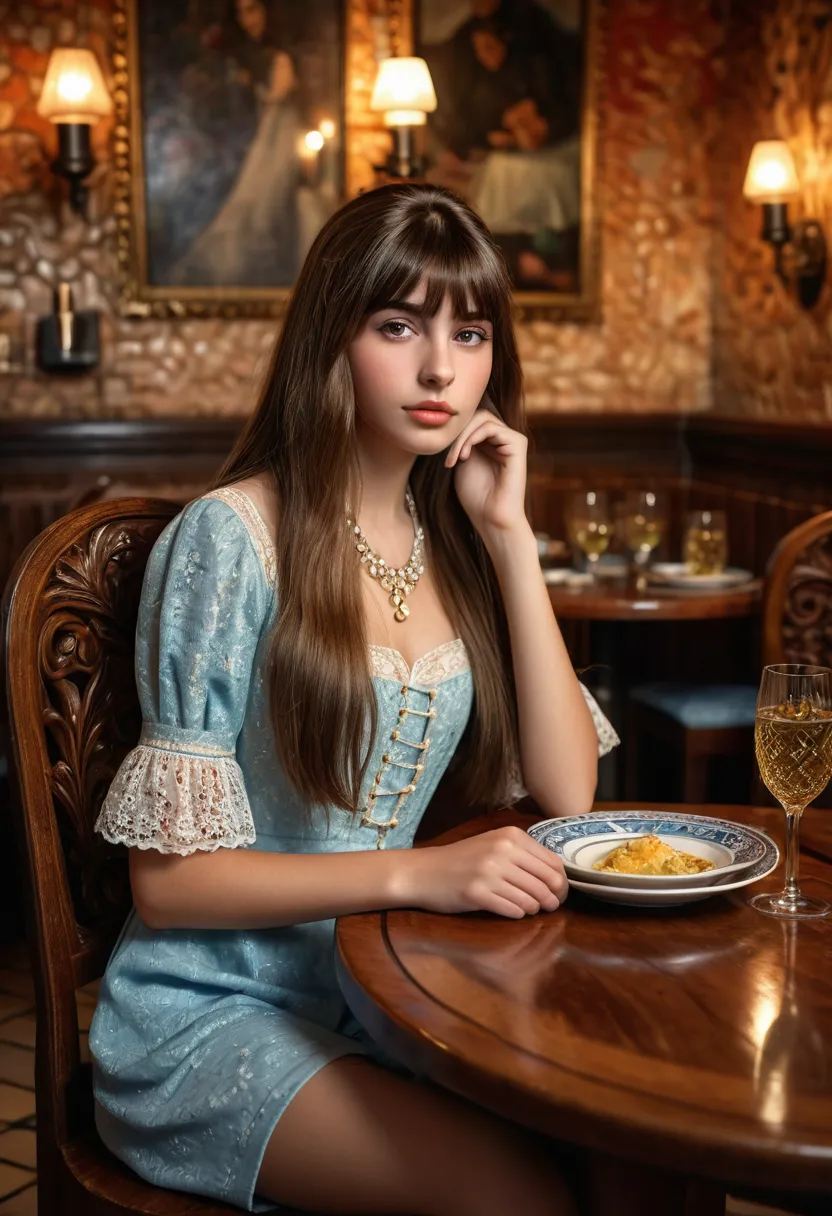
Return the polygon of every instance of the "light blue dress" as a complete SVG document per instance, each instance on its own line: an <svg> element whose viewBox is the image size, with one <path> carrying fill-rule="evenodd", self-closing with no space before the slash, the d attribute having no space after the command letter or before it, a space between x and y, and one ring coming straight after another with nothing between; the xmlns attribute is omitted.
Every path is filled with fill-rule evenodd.
<svg viewBox="0 0 832 1216"><path fill-rule="evenodd" d="M168 525L154 546L145 575L136 637L136 675L144 722L139 746L126 757L108 792L95 828L112 841L174 854L236 846L285 853L344 852L380 847L406 849L466 727L472 704L471 666L460 638L422 657L411 671L395 649L369 647L380 722L362 792L362 814L329 809L329 830L322 807L310 822L281 771L273 741L265 681L265 656L276 610L275 555L265 524L246 495L227 487L192 502ZM345 1054L362 1053L389 1067L398 1068L348 1011L338 986L334 966L334 919L256 931L149 929L133 909L108 962L90 1033L98 1133L112 1152L148 1182L260 1211L275 1209L254 1190L265 1147L283 1111L307 1080L329 1062ZM587 693L606 751L616 738Z"/></svg>

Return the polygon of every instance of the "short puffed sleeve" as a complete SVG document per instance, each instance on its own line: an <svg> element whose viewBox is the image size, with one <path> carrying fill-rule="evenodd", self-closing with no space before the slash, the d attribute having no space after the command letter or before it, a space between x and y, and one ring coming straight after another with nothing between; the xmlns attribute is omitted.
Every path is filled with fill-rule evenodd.
<svg viewBox="0 0 832 1216"><path fill-rule="evenodd" d="M601 709L591 692L583 683L579 682L595 726L598 739L598 756L603 757L620 743L620 739L612 725ZM527 796L528 792L522 784L522 776L518 757L512 767L512 774L509 793L505 804L510 805Z"/></svg>
<svg viewBox="0 0 832 1216"><path fill-rule="evenodd" d="M166 528L154 546L145 572L136 632L135 670L143 721L139 745L127 755L110 786L94 828L109 841L178 855L253 844L255 831L243 776L234 751L245 716L256 652L272 594L252 538L241 518L228 504L216 498L200 498L188 505Z"/></svg>

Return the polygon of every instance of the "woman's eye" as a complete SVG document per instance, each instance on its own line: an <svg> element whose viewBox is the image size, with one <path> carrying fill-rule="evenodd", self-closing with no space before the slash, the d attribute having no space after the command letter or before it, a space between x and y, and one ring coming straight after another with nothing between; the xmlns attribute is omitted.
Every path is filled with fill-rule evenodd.
<svg viewBox="0 0 832 1216"><path fill-rule="evenodd" d="M471 329L467 329L460 332L457 336L462 340L462 344L469 345L477 345L487 340L487 335L483 331Z"/></svg>
<svg viewBox="0 0 832 1216"><path fill-rule="evenodd" d="M381 326L381 332L387 333L390 337L399 338L405 337L408 330L412 332L411 328L407 323L399 321L388 321Z"/></svg>

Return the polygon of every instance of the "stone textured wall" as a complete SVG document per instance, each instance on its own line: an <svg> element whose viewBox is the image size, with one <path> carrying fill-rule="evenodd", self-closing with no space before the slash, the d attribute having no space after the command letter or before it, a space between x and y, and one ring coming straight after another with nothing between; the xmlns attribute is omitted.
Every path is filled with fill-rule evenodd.
<svg viewBox="0 0 832 1216"><path fill-rule="evenodd" d="M716 208L720 218L718 251L721 270L715 284L714 402L718 412L755 417L810 422L832 422L832 289L828 284L812 312L803 310L773 272L773 250L759 238L762 211L742 198L742 185L751 148L758 138L786 139L794 155L802 195L789 204L790 219L819 218L832 246L832 8L827 0L734 0L726 5L725 86L721 93L719 135L714 175Z"/></svg>
<svg viewBox="0 0 832 1216"><path fill-rule="evenodd" d="M711 293L714 223L708 169L717 135L717 88L723 27L709 0L608 0L606 43L601 64L602 320L596 325L525 322L519 332L530 410L702 410L711 406ZM13 333L28 364L23 375L0 374L0 415L118 417L244 412L251 408L260 369L274 335L269 321L128 320L117 316L109 132L103 123L93 130L99 163L94 176L90 224L80 223L61 202L61 188L48 169L55 133L34 111L51 46L84 38L107 64L112 36L111 0L0 2L0 330ZM51 307L51 287L58 277L75 285L76 306L101 310L103 361L95 374L76 381L42 376L30 366L34 322ZM378 147L379 132L365 116L375 57L385 52L384 0L350 0L349 20L354 39L352 68L362 82L347 103L357 139L352 156L365 156Z"/></svg>

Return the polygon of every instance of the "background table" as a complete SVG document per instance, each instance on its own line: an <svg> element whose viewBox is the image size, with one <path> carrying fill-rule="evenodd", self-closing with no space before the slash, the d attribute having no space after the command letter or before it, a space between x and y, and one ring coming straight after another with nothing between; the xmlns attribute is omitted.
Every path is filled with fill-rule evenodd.
<svg viewBox="0 0 832 1216"><path fill-rule="evenodd" d="M661 588L638 591L632 581L607 577L577 588L551 584L547 590L575 667L590 669L587 680L605 712L623 737L628 689L638 684L651 681L694 683L758 683L760 662L759 615L762 583L756 579L739 589L722 592L689 591ZM602 762L599 772L599 796L609 800L623 795L623 749L618 749ZM656 790L657 796L673 796L674 791ZM744 797L740 789L729 792L729 797Z"/></svg>
<svg viewBox="0 0 832 1216"><path fill-rule="evenodd" d="M563 910L515 921L486 914L445 916L412 909L343 917L336 928L339 978L348 1003L373 1036L414 1071L530 1128L571 1143L700 1179L809 1192L832 1192L832 921L780 922L747 907L749 892L782 886L782 868L757 886L685 907L645 910L606 905L573 892ZM828 833L810 831L812 811L808 813L802 884L809 890L832 898L832 852ZM782 813L768 809L708 806L694 809L767 828L783 844ZM507 810L472 821L437 839L442 843L513 822L526 828L535 818Z"/></svg>
<svg viewBox="0 0 832 1216"><path fill-rule="evenodd" d="M620 579L604 578L593 584L574 587L558 584L548 586L550 601L557 617L564 620L619 621L651 620L656 621L697 621L748 617L759 610L762 584L760 580L754 580L740 588L729 591L715 592L690 591L650 587L644 591L637 590L634 584Z"/></svg>

